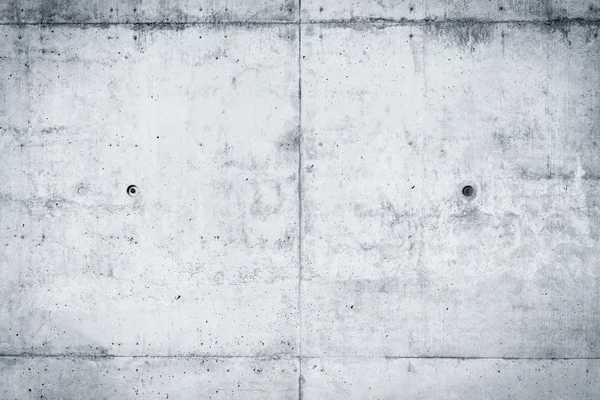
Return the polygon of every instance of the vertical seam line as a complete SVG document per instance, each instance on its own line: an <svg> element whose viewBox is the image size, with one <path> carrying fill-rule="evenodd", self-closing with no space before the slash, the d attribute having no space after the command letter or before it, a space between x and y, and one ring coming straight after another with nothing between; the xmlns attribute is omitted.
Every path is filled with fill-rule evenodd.
<svg viewBox="0 0 600 400"><path fill-rule="evenodd" d="M298 323L299 325L298 330L299 334L298 339L298 365L299 369L298 382L298 399L303 400L303 389L302 385L303 381L302 372L302 332L303 328L302 311L302 289L303 269L302 250L303 228L303 214L302 191L302 97L302 18L301 14L302 8L302 1L298 0L298 94L298 131L297 135L298 159L298 253Z"/></svg>

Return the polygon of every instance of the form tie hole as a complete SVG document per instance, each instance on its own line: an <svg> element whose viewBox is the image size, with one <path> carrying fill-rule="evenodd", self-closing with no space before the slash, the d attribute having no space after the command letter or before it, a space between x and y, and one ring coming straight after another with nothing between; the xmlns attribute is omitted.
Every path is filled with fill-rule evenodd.
<svg viewBox="0 0 600 400"><path fill-rule="evenodd" d="M465 197L470 198L474 197L475 193L475 189L471 186L469 185L463 186L462 193Z"/></svg>
<svg viewBox="0 0 600 400"><path fill-rule="evenodd" d="M127 187L127 192L129 196L134 197L139 193L139 189L135 185L131 185Z"/></svg>

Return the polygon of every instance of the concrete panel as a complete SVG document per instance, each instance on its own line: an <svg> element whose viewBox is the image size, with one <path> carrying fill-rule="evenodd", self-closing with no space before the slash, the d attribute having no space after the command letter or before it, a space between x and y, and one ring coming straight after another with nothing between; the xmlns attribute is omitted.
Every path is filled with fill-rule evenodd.
<svg viewBox="0 0 600 400"><path fill-rule="evenodd" d="M25 0L13 1L3 0L0 5L0 23L96 23L101 24L124 23L148 23L179 24L183 23L243 21L259 22L294 21L298 19L298 9L296 0L185 0L38 0Z"/></svg>
<svg viewBox="0 0 600 400"><path fill-rule="evenodd" d="M227 358L212 359L194 358L133 358L129 357L85 359L61 358L23 358L1 357L0 362L0 398L5 399L199 399L230 399L281 400L297 398L298 368L296 360Z"/></svg>
<svg viewBox="0 0 600 400"><path fill-rule="evenodd" d="M297 354L298 327L297 150L298 83L296 27L229 27L192 27L182 30L158 29L44 27L1 27L0 91L1 207L0 299L0 352L9 353L59 354L64 353L142 355L204 354L219 355L252 355ZM133 198L126 191L129 185L136 184L140 192Z"/></svg>
<svg viewBox="0 0 600 400"><path fill-rule="evenodd" d="M302 39L303 209L303 355L509 357L600 357L600 138L598 128L600 124L600 44L597 25L571 24L557 28L530 24L446 24L431 26L396 26L383 29L357 24L354 28L305 26ZM476 195L469 198L460 193L465 185L473 185Z"/></svg>
<svg viewBox="0 0 600 400"><path fill-rule="evenodd" d="M597 20L600 16L600 0L578 1L550 0L499 0L495 1L481 0L411 0L393 1L385 0L381 1L333 0L304 0L301 4L302 20L331 21L379 20L398 21L438 21L461 20L504 21L543 21L569 19Z"/></svg>
<svg viewBox="0 0 600 400"><path fill-rule="evenodd" d="M302 374L304 379L303 392L303 400L331 399L441 400L500 399L529 399L558 400L569 399L590 400L597 399L600 392L600 360L475 360L445 359L314 359L303 363Z"/></svg>

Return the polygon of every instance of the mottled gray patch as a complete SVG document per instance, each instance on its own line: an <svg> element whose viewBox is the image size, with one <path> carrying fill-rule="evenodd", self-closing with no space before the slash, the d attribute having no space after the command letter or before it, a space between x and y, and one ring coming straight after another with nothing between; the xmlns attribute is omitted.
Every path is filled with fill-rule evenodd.
<svg viewBox="0 0 600 400"><path fill-rule="evenodd" d="M440 40L447 43L448 46L456 46L465 51L474 52L480 44L485 44L492 40L496 27L492 24L472 22L463 22L459 23L448 23L425 25L424 30L425 34L432 40Z"/></svg>
<svg viewBox="0 0 600 400"><path fill-rule="evenodd" d="M254 193L252 205L250 209L251 214L256 217L260 217L263 220L274 214L280 212L283 202L281 187L281 183L276 183L273 189L265 189L269 187L265 184L262 188L256 189Z"/></svg>
<svg viewBox="0 0 600 400"><path fill-rule="evenodd" d="M298 130L299 129L293 129L284 134L277 144L280 149L297 153L300 140L300 136Z"/></svg>

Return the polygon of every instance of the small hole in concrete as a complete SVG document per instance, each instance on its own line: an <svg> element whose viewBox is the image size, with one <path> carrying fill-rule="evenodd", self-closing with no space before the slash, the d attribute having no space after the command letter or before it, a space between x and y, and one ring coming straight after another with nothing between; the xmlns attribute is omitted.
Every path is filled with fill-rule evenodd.
<svg viewBox="0 0 600 400"><path fill-rule="evenodd" d="M128 186L127 191L128 195L132 197L137 196L137 195L139 191L137 187L138 186L133 185L129 185L131 186Z"/></svg>
<svg viewBox="0 0 600 400"><path fill-rule="evenodd" d="M462 194L466 197L474 197L475 193L475 191L473 187L469 185L465 185L462 190Z"/></svg>

